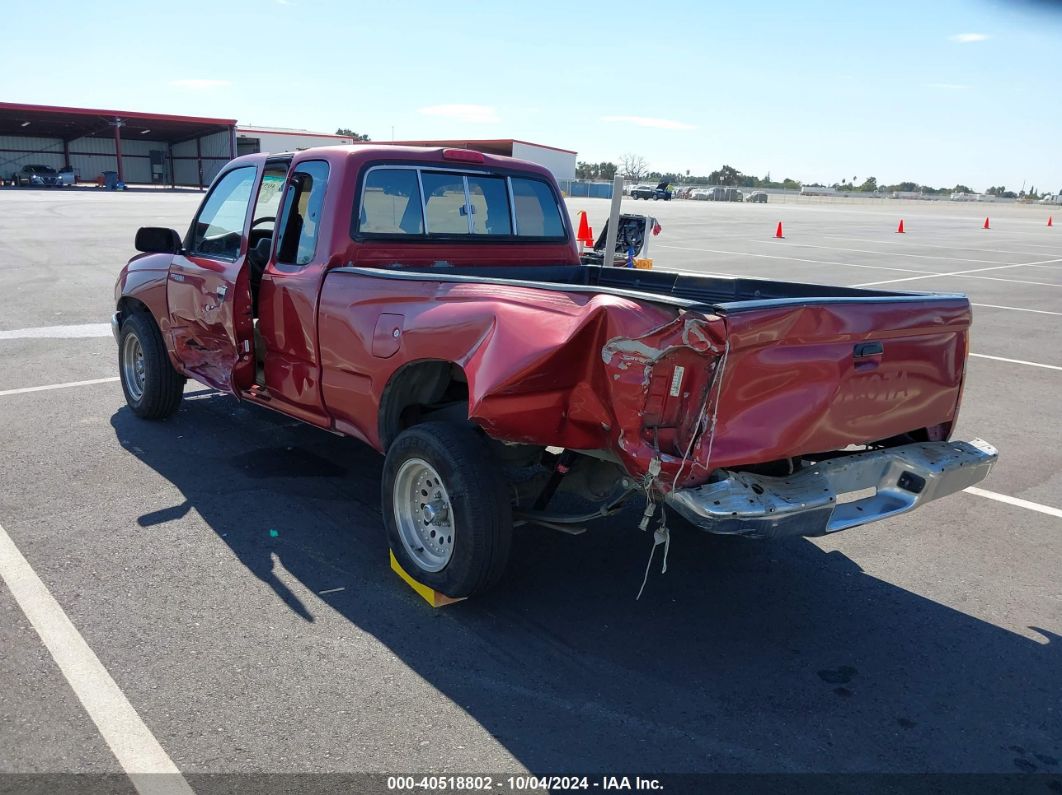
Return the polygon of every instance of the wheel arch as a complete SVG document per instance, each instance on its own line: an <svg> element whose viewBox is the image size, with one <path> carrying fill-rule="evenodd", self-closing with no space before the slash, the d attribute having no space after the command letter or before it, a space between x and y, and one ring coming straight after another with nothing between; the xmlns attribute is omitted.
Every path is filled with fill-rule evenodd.
<svg viewBox="0 0 1062 795"><path fill-rule="evenodd" d="M149 315L158 326L158 321L154 316L147 304L135 297L130 295L124 295L118 300L116 308L119 318L119 323L122 323L130 315L134 313L139 313Z"/></svg>
<svg viewBox="0 0 1062 795"><path fill-rule="evenodd" d="M467 420L469 412L468 381L464 368L454 362L438 359L421 359L406 363L393 372L381 393L378 415L378 431L381 450L386 451L397 436L405 429L431 418L440 418L440 414L445 411L448 418L455 418L459 413L461 419Z"/></svg>

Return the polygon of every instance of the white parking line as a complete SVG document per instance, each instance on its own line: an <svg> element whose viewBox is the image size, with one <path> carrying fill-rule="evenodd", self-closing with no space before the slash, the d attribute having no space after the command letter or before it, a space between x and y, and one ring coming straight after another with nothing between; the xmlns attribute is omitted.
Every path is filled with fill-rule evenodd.
<svg viewBox="0 0 1062 795"><path fill-rule="evenodd" d="M1 525L0 528L0 576L42 641L137 791L143 795L188 795L193 791L176 766L141 719L100 661Z"/></svg>
<svg viewBox="0 0 1062 795"><path fill-rule="evenodd" d="M954 251L970 251L988 253L999 253L1012 256L1025 256L1034 255L1038 252L993 249L980 246L968 246L957 244L934 244L918 240L917 245L921 248L929 248L944 249ZM894 238L872 238L856 237L840 235L825 234L821 237L830 239L851 240L863 243L898 245L908 245L907 241ZM1059 245L1050 246L1023 242L1017 244L1028 247L1048 249L1052 254L1058 251Z"/></svg>
<svg viewBox="0 0 1062 795"><path fill-rule="evenodd" d="M1036 367L1062 371L1062 366L1039 363L996 356L972 353L968 356L987 359Z"/></svg>
<svg viewBox="0 0 1062 795"><path fill-rule="evenodd" d="M923 259L957 261L987 264L1000 264L992 260L974 259L962 257L955 257L892 251L879 251L799 243L789 243L796 248L807 248L858 253L866 253L883 256L898 256ZM749 242L764 244L770 244L769 240L755 239L749 239Z"/></svg>
<svg viewBox="0 0 1062 795"><path fill-rule="evenodd" d="M61 338L91 338L112 337L112 331L109 323L95 323L90 324L38 327L0 331L0 339Z"/></svg>
<svg viewBox="0 0 1062 795"><path fill-rule="evenodd" d="M1039 286L1062 287L1062 284L1054 283L1046 283L1042 282L985 276L969 275L962 274L957 276L959 278L976 279L996 281L1017 284L1025 284Z"/></svg>
<svg viewBox="0 0 1062 795"><path fill-rule="evenodd" d="M949 274L938 274L922 270L850 263L846 262L815 260L789 256L759 254L750 252L732 251L656 244L653 248L659 248L708 253L799 262L820 265L838 265L850 267L890 271L909 273L927 274L927 276L944 275ZM914 278L925 278L925 276Z"/></svg>
<svg viewBox="0 0 1062 795"><path fill-rule="evenodd" d="M67 388L119 381L119 377L109 377L105 378L95 379L74 382L70 382L39 386L12 389L0 391L0 397L35 392Z"/></svg>
<svg viewBox="0 0 1062 795"><path fill-rule="evenodd" d="M937 277L957 276L995 270L1046 264L1058 262L1062 262L1062 257L1053 259L1043 260L1031 262L996 266L984 268L938 273L858 284L852 286L859 287L867 287Z"/></svg>
<svg viewBox="0 0 1062 795"><path fill-rule="evenodd" d="M971 303L972 306L1007 310L1052 315L1062 316L1062 312L1055 312L1051 311L998 305L994 305L978 303Z"/></svg>
<svg viewBox="0 0 1062 795"><path fill-rule="evenodd" d="M1041 513L1059 518L1062 518L1062 509L1055 508L1048 506L975 487L969 487L964 490L968 493Z"/></svg>

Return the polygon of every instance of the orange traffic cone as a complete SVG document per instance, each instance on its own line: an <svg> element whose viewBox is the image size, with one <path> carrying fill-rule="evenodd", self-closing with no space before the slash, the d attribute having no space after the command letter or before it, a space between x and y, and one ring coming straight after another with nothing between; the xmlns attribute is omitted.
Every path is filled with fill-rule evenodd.
<svg viewBox="0 0 1062 795"><path fill-rule="evenodd" d="M593 239L589 225L586 211L580 211L579 214L580 218L577 236L577 241L584 244L592 246L593 244Z"/></svg>
<svg viewBox="0 0 1062 795"><path fill-rule="evenodd" d="M896 231L897 233L901 233L901 234L905 233L904 227L904 223L903 219L900 219L898 227Z"/></svg>
<svg viewBox="0 0 1062 795"><path fill-rule="evenodd" d="M1054 217L1050 216L1049 217L1047 224L1048 227L1053 227L1053 218Z"/></svg>
<svg viewBox="0 0 1062 795"><path fill-rule="evenodd" d="M776 232L774 236L776 239L780 239L784 238L782 222L778 222Z"/></svg>
<svg viewBox="0 0 1062 795"><path fill-rule="evenodd" d="M985 220L984 222L983 229L987 230L990 229L990 225L988 216Z"/></svg>

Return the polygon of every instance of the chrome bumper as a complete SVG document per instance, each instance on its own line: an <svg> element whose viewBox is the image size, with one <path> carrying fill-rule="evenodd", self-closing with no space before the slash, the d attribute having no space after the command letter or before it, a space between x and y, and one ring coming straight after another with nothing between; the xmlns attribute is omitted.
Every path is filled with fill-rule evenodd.
<svg viewBox="0 0 1062 795"><path fill-rule="evenodd" d="M118 313L114 313L110 320L112 333L116 342L119 342L120 326L120 316Z"/></svg>
<svg viewBox="0 0 1062 795"><path fill-rule="evenodd" d="M893 448L847 455L817 463L787 477L771 477L723 470L723 480L667 494L666 503L699 528L715 533L759 537L810 536L824 535L900 514L978 483L987 476L999 452L980 438L969 442L936 442L911 444Z"/></svg>

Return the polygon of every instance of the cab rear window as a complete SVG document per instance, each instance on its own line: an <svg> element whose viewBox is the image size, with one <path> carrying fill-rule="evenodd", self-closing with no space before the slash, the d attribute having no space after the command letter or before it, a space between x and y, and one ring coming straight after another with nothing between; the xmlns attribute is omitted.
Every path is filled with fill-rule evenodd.
<svg viewBox="0 0 1062 795"><path fill-rule="evenodd" d="M370 168L363 179L352 227L352 234L374 237L499 239L513 237L544 240L563 240L567 237L559 203L547 181L532 178L435 168L426 166L378 166Z"/></svg>

